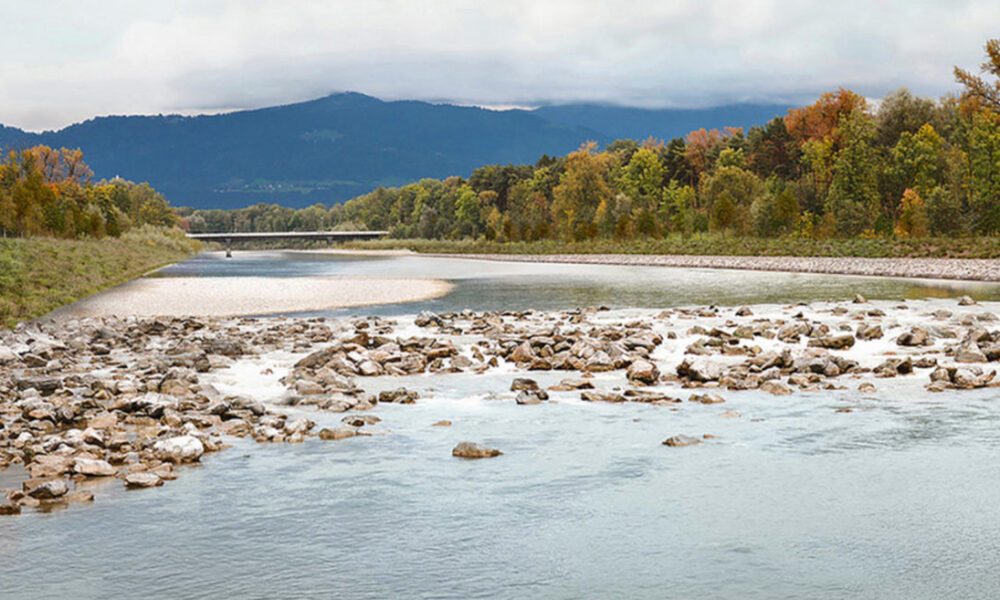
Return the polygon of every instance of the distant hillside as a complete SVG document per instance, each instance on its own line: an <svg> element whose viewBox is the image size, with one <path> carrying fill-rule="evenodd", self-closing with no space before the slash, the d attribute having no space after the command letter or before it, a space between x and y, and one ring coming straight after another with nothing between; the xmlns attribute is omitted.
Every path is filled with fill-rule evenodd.
<svg viewBox="0 0 1000 600"><path fill-rule="evenodd" d="M587 105L546 107L532 111L498 111L412 101L385 102L359 93L341 93L307 102L220 115L100 117L58 131L35 134L0 126L0 145L9 148L43 143L55 147L79 147L98 177L120 176L136 181L147 181L165 194L172 204L208 208L235 208L266 201L300 208L318 202L330 204L363 194L380 185L400 185L426 177L467 176L482 164L535 162L542 154L563 155L590 138L603 145L619 138L672 137L697 128L760 124L782 111L782 107L735 106L701 111L655 111Z"/></svg>
<svg viewBox="0 0 1000 600"><path fill-rule="evenodd" d="M614 139L628 138L641 140L651 136L667 141L701 128L718 129L728 126L748 128L754 125L764 124L779 115L784 116L791 107L787 105L738 104L702 109L645 109L592 104L569 104L540 107L532 112L554 123L588 128L602 132Z"/></svg>

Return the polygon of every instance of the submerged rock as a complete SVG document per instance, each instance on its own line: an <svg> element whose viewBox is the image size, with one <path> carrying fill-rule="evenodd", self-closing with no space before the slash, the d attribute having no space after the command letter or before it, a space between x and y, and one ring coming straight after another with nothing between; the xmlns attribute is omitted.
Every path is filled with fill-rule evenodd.
<svg viewBox="0 0 1000 600"><path fill-rule="evenodd" d="M340 426L333 429L325 428L321 429L318 434L318 437L323 440L339 440L362 435L369 435L359 431L358 429L348 426Z"/></svg>
<svg viewBox="0 0 1000 600"><path fill-rule="evenodd" d="M682 447L694 445L702 443L702 440L696 437L680 434L668 438L662 442L662 445L673 447Z"/></svg>

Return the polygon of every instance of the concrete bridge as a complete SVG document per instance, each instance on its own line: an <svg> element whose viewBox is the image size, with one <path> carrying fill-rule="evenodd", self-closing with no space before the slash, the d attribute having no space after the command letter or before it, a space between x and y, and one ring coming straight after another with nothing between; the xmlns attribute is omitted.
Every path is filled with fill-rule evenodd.
<svg viewBox="0 0 1000 600"><path fill-rule="evenodd" d="M231 257L233 242L244 241L289 240L312 240L325 241L329 247L334 241L348 241L353 240L376 239L388 235L389 231L308 231L304 232L265 232L245 233L241 232L223 233L188 233L187 237L198 240L224 243L226 248L226 256Z"/></svg>

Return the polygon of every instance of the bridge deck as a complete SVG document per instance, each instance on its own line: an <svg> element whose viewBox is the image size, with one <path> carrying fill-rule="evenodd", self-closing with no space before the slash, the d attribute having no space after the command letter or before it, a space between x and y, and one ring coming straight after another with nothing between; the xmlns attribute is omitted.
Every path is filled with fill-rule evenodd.
<svg viewBox="0 0 1000 600"><path fill-rule="evenodd" d="M205 241L235 242L240 241L255 241L281 239L295 239L329 241L336 241L366 239L373 239L387 235L389 231L309 231L305 232L244 232L222 233L190 233L186 235L190 238Z"/></svg>

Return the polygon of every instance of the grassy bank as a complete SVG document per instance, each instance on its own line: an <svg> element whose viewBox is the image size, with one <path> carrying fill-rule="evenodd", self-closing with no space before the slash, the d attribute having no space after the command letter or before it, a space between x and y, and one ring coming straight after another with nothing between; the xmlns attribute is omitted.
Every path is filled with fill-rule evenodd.
<svg viewBox="0 0 1000 600"><path fill-rule="evenodd" d="M189 257L199 249L198 243L187 239L178 229L146 227L127 233L120 237L97 240L67 240L47 238L0 239L0 327L11 327L18 322L43 315L54 309L130 279L157 267Z"/></svg>
<svg viewBox="0 0 1000 600"><path fill-rule="evenodd" d="M580 242L565 242L550 240L531 242L497 242L461 240L388 239L347 243L345 247L357 249L407 249L423 253L518 254L669 254L692 255L867 257L878 258L1000 258L1000 238L992 238L832 239L817 240L812 239L736 237L713 234L702 234L684 238L678 235L659 239L647 239L626 241L606 240L591 240Z"/></svg>

